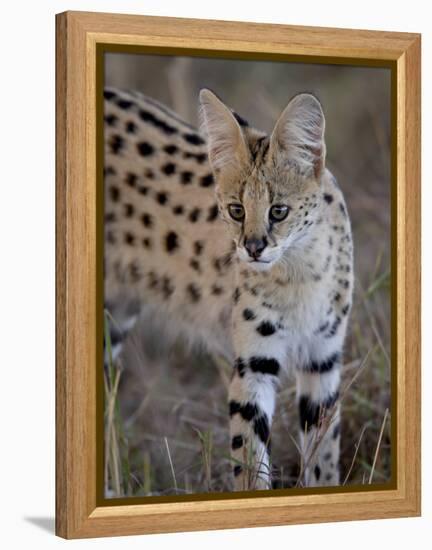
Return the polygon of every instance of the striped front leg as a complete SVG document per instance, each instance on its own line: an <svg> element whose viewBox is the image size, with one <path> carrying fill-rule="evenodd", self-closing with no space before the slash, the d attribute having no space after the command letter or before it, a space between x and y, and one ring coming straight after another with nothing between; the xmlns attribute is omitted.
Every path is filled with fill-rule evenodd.
<svg viewBox="0 0 432 550"><path fill-rule="evenodd" d="M302 454L302 467L303 481L306 486L339 486L340 413L339 396L340 374L340 354L334 353L319 361L313 361L305 368L297 370L297 389L300 423L300 439Z"/></svg>
<svg viewBox="0 0 432 550"><path fill-rule="evenodd" d="M247 359L237 359L229 393L230 432L231 438L231 451L235 486L235 490L269 489L271 485L270 458L269 456L271 424L275 406L276 378L279 371L279 363L275 358L260 356L252 356Z"/></svg>
<svg viewBox="0 0 432 550"><path fill-rule="evenodd" d="M271 485L270 458L269 454L271 425L275 407L275 399L280 370L284 360L284 338L280 328L270 318L262 319L250 309L239 308L235 334L235 348L237 356L229 392L229 400L231 451L235 490L269 489Z"/></svg>

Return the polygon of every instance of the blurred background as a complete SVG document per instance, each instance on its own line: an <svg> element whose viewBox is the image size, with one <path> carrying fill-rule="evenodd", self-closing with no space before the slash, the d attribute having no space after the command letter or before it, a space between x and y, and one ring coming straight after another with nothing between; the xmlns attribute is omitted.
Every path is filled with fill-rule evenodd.
<svg viewBox="0 0 432 550"><path fill-rule="evenodd" d="M197 124L199 90L203 87L211 88L231 107L254 126L269 132L291 97L300 92L311 92L321 100L326 120L327 166L336 177L344 193L352 223L356 282L354 303L345 347L342 394L341 484L385 483L391 476L390 353L390 173L391 75L388 69L345 66L129 54L105 54L105 85L126 90L138 90L170 107L189 123ZM202 350L188 350L180 340L169 352L158 346L158 334L164 328L144 321L132 333L120 361L111 370L105 408L114 412L106 415L105 491L107 497L182 494L231 490L227 401L227 388L231 367L218 357L210 357ZM282 387L272 430L272 453L275 487L302 486L299 478L298 425L294 379L289 379Z"/></svg>

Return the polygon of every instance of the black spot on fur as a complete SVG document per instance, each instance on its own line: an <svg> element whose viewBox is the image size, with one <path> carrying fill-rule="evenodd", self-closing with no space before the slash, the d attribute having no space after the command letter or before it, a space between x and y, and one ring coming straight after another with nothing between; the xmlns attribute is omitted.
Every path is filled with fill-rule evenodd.
<svg viewBox="0 0 432 550"><path fill-rule="evenodd" d="M111 223L115 221L116 221L116 217L114 212L110 212L105 214L104 219L105 223Z"/></svg>
<svg viewBox="0 0 432 550"><path fill-rule="evenodd" d="M238 401L232 400L229 404L230 416L239 413L243 419L247 421L251 421L254 417L258 415L258 407L254 404L250 403L246 403L242 406Z"/></svg>
<svg viewBox="0 0 432 550"><path fill-rule="evenodd" d="M125 181L127 185L131 187L135 187L136 186L137 178L138 180L137 175L131 172L128 172L125 177Z"/></svg>
<svg viewBox="0 0 432 550"><path fill-rule="evenodd" d="M104 172L104 176L111 175L116 175L116 170L111 166L105 166L103 172Z"/></svg>
<svg viewBox="0 0 432 550"><path fill-rule="evenodd" d="M213 185L214 181L213 175L210 173L201 178L200 183L201 186L204 187L208 187L212 185Z"/></svg>
<svg viewBox="0 0 432 550"><path fill-rule="evenodd" d="M186 288L188 294L191 299L191 301L195 303L199 301L201 298L201 292L200 290L195 284L191 283Z"/></svg>
<svg viewBox="0 0 432 550"><path fill-rule="evenodd" d="M240 407L240 414L244 420L249 421L251 420L257 415L258 411L257 406L251 403L246 403L246 404Z"/></svg>
<svg viewBox="0 0 432 550"><path fill-rule="evenodd" d="M331 355L324 361L314 361L309 364L305 370L312 373L322 373L329 372L335 365L339 363L340 359L340 353L335 353Z"/></svg>
<svg viewBox="0 0 432 550"><path fill-rule="evenodd" d="M217 204L216 204L209 208L209 210L207 218L207 222L211 222L218 218L219 209Z"/></svg>
<svg viewBox="0 0 432 550"><path fill-rule="evenodd" d="M189 263L190 263L191 268L198 272L199 273L201 273L201 267L199 261L195 259L191 259Z"/></svg>
<svg viewBox="0 0 432 550"><path fill-rule="evenodd" d="M184 171L182 172L181 173L180 180L183 185L186 185L192 182L193 177L193 173L189 171Z"/></svg>
<svg viewBox="0 0 432 550"><path fill-rule="evenodd" d="M268 445L270 440L270 433L268 420L266 416L263 414L254 419L254 432L259 438L263 444Z"/></svg>
<svg viewBox="0 0 432 550"><path fill-rule="evenodd" d="M349 282L350 281L346 280L339 279L338 282L344 289L348 289L349 287Z"/></svg>
<svg viewBox="0 0 432 550"><path fill-rule="evenodd" d="M201 164L205 162L207 158L207 155L204 153L195 154L195 153L186 152L183 154L183 158L188 159L192 159L196 160L199 164Z"/></svg>
<svg viewBox="0 0 432 550"><path fill-rule="evenodd" d="M117 186L112 185L109 189L110 197L113 202L118 202L120 196L120 192Z"/></svg>
<svg viewBox="0 0 432 550"><path fill-rule="evenodd" d="M323 196L325 201L328 203L326 204L330 204L332 203L334 199L333 195L325 193Z"/></svg>
<svg viewBox="0 0 432 550"><path fill-rule="evenodd" d="M178 236L175 232L171 231L166 235L165 240L166 248L167 252L172 253L179 247Z"/></svg>
<svg viewBox="0 0 432 550"><path fill-rule="evenodd" d="M194 252L198 257L202 253L204 246L203 242L199 240L198 240L193 243Z"/></svg>
<svg viewBox="0 0 432 550"><path fill-rule="evenodd" d="M276 359L256 356L250 358L249 365L250 369L254 372L276 376L278 375L280 368L280 364Z"/></svg>
<svg viewBox="0 0 432 550"><path fill-rule="evenodd" d="M347 215L345 207L343 203L339 203L339 207L344 217L348 216Z"/></svg>
<svg viewBox="0 0 432 550"><path fill-rule="evenodd" d="M256 330L260 335L265 337L268 336L272 335L276 332L276 328L271 322L267 321L262 321L258 326Z"/></svg>
<svg viewBox="0 0 432 550"><path fill-rule="evenodd" d="M157 128L167 135L172 135L178 133L177 129L164 121L154 116L151 112L141 109L139 112L140 119L150 124Z"/></svg>
<svg viewBox="0 0 432 550"><path fill-rule="evenodd" d="M175 173L176 169L176 165L173 163L168 163L161 167L162 172L167 175L171 175Z"/></svg>
<svg viewBox="0 0 432 550"><path fill-rule="evenodd" d="M305 428L308 432L313 426L318 426L319 416L319 406L315 403L311 401L309 397L305 396L301 396L299 402L300 429L304 432Z"/></svg>
<svg viewBox="0 0 432 550"><path fill-rule="evenodd" d="M144 238L142 241L143 246L148 249L151 249L152 246L152 242L150 238Z"/></svg>
<svg viewBox="0 0 432 550"><path fill-rule="evenodd" d="M139 142L141 143L137 143L137 147L138 151L141 156L149 156L153 154L154 150L153 146L146 142Z"/></svg>
<svg viewBox="0 0 432 550"><path fill-rule="evenodd" d="M147 195L149 188L146 186L139 186L138 191L141 194L145 196L146 195Z"/></svg>
<svg viewBox="0 0 432 550"><path fill-rule="evenodd" d="M150 214L146 213L143 213L141 217L141 220L144 226L148 228L154 227L153 226L153 218Z"/></svg>
<svg viewBox="0 0 432 550"><path fill-rule="evenodd" d="M167 194L163 192L160 192L156 194L156 199L159 204L163 205L167 203L168 198Z"/></svg>
<svg viewBox="0 0 432 550"><path fill-rule="evenodd" d="M330 460L332 456L331 452L326 452L328 453L325 453L323 457L324 461L328 461Z"/></svg>
<svg viewBox="0 0 432 550"><path fill-rule="evenodd" d="M176 145L172 144L164 146L164 150L167 154L172 155L176 154L178 152L178 148Z"/></svg>
<svg viewBox="0 0 432 550"><path fill-rule="evenodd" d="M110 139L109 143L111 150L112 153L117 154L121 151L120 150L124 147L124 139L119 135L112 135Z"/></svg>
<svg viewBox="0 0 432 550"><path fill-rule="evenodd" d="M212 294L217 296L222 294L223 292L223 288L217 285L213 285L211 290Z"/></svg>
<svg viewBox="0 0 432 550"><path fill-rule="evenodd" d="M254 320L256 317L254 313L251 309L247 308L243 310L243 318L248 321L250 320Z"/></svg>
<svg viewBox="0 0 432 550"><path fill-rule="evenodd" d="M241 448L243 445L243 439L242 435L237 435L232 438L231 446L232 450L235 450Z"/></svg>
<svg viewBox="0 0 432 550"><path fill-rule="evenodd" d="M134 212L134 208L132 204L128 203L127 203L124 205L125 217L132 217Z"/></svg>
<svg viewBox="0 0 432 550"><path fill-rule="evenodd" d="M126 232L124 237L125 239L125 243L132 246L133 245L135 244L135 237L132 233L128 232Z"/></svg>
<svg viewBox="0 0 432 550"><path fill-rule="evenodd" d="M196 223L200 217L201 211L199 208L195 208L190 212L189 216L189 220L193 223Z"/></svg>
<svg viewBox="0 0 432 550"><path fill-rule="evenodd" d="M240 411L241 406L240 403L234 400L231 400L229 403L229 415L232 416Z"/></svg>
<svg viewBox="0 0 432 550"><path fill-rule="evenodd" d="M108 90L104 90L103 94L105 99L110 100L118 96L117 95L115 92Z"/></svg>
<svg viewBox="0 0 432 550"><path fill-rule="evenodd" d="M117 102L117 106L124 110L127 110L131 108L133 104L133 102L128 100L120 99Z"/></svg>
<svg viewBox="0 0 432 550"><path fill-rule="evenodd" d="M149 168L147 168L144 172L144 176L148 179L154 179L154 175L153 171Z"/></svg>
<svg viewBox="0 0 432 550"><path fill-rule="evenodd" d="M319 466L320 465L316 465L314 469L314 471L315 477L317 481L320 479L321 475L321 470Z"/></svg>
<svg viewBox="0 0 432 550"><path fill-rule="evenodd" d="M109 114L104 117L105 122L110 126L114 126L118 120L118 117L113 114Z"/></svg>
<svg viewBox="0 0 432 550"><path fill-rule="evenodd" d="M190 133L186 134L183 134L183 139L190 144L195 145L202 145L206 142L197 134Z"/></svg>
<svg viewBox="0 0 432 550"><path fill-rule="evenodd" d="M341 311L344 316L346 316L348 313L350 308L350 304L346 304L342 309Z"/></svg>
<svg viewBox="0 0 432 550"><path fill-rule="evenodd" d="M180 215L184 213L184 207L181 205L177 205L173 207L173 213L176 215Z"/></svg>
<svg viewBox="0 0 432 550"><path fill-rule="evenodd" d="M328 332L325 335L326 338L330 338L336 335L338 329L341 323L341 318L338 316L337 316L330 327Z"/></svg>
<svg viewBox="0 0 432 550"><path fill-rule="evenodd" d="M162 292L164 296L165 299L167 299L174 293L175 289L171 281L168 277L164 276L162 280Z"/></svg>
<svg viewBox="0 0 432 550"><path fill-rule="evenodd" d="M243 469L241 465L235 465L233 469L234 476L237 477L242 473Z"/></svg>
<svg viewBox="0 0 432 550"><path fill-rule="evenodd" d="M135 123L131 121L127 121L125 127L127 133L135 133L137 129L137 127Z"/></svg>

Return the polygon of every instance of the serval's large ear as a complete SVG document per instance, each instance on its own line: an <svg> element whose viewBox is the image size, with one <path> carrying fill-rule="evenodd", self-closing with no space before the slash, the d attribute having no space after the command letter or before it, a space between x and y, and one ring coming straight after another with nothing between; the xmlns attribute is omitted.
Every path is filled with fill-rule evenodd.
<svg viewBox="0 0 432 550"><path fill-rule="evenodd" d="M207 89L202 89L200 93L200 109L201 129L207 140L208 153L211 166L215 173L238 169L248 161L249 154L247 145L241 128L232 111L213 93Z"/></svg>
<svg viewBox="0 0 432 550"><path fill-rule="evenodd" d="M326 149L324 140L325 118L319 101L311 94L302 93L292 99L279 118L272 133L270 143L270 153L275 157L282 155L282 158L294 163L307 175L312 175L319 181L324 168Z"/></svg>

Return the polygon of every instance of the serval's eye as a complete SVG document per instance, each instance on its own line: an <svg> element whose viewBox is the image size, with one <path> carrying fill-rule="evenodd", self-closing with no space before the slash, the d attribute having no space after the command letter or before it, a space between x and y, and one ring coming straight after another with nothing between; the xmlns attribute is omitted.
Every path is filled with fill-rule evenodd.
<svg viewBox="0 0 432 550"><path fill-rule="evenodd" d="M230 215L233 219L237 221L241 221L243 220L245 216L245 212L243 207L241 204L233 203L228 205L228 211Z"/></svg>
<svg viewBox="0 0 432 550"><path fill-rule="evenodd" d="M278 222L282 221L287 217L290 210L290 207L286 205L275 205L273 206L272 206L269 213L269 217L272 222Z"/></svg>

